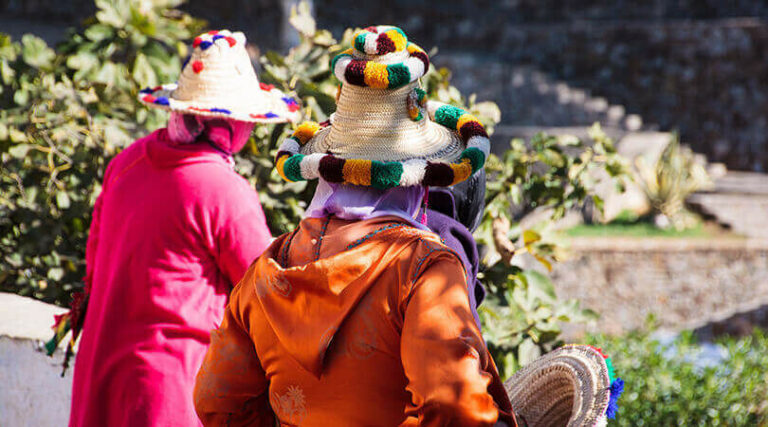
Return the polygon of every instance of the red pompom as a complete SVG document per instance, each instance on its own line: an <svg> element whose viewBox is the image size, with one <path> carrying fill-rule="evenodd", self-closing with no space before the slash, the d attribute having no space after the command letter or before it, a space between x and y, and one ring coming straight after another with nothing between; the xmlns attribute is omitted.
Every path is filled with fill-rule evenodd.
<svg viewBox="0 0 768 427"><path fill-rule="evenodd" d="M143 102L152 103L157 99L153 96L151 95L147 95L142 98Z"/></svg>
<svg viewBox="0 0 768 427"><path fill-rule="evenodd" d="M232 47L236 44L236 40L232 37L228 36L224 38L229 44L230 47Z"/></svg>
<svg viewBox="0 0 768 427"><path fill-rule="evenodd" d="M202 62L200 61L194 61L192 64L193 71L196 73L200 73L204 68L204 66Z"/></svg>
<svg viewBox="0 0 768 427"><path fill-rule="evenodd" d="M193 47L198 47L202 41L203 40L199 37L196 37L193 41Z"/></svg>
<svg viewBox="0 0 768 427"><path fill-rule="evenodd" d="M260 85L260 89L264 91L270 91L274 89L275 87L274 85L268 84L267 84L260 82L259 85Z"/></svg>

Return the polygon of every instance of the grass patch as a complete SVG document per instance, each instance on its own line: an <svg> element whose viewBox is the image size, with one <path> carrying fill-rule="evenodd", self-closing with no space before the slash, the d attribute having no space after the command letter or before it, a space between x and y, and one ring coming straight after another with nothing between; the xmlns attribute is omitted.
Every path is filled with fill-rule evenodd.
<svg viewBox="0 0 768 427"><path fill-rule="evenodd" d="M673 227L663 229L658 227L654 224L652 216L639 216L629 211L623 211L608 224L583 224L577 225L564 231L567 236L572 237L649 237L672 238L695 238L712 237L723 232L699 221L694 227L683 230L677 230Z"/></svg>
<svg viewBox="0 0 768 427"><path fill-rule="evenodd" d="M665 229L658 228L651 223L642 222L631 224L617 223L586 225L578 225L566 230L565 234L570 237L653 237L676 238L684 237L689 238L697 238L710 237L714 234L709 231L701 224L689 229L678 231L673 228Z"/></svg>

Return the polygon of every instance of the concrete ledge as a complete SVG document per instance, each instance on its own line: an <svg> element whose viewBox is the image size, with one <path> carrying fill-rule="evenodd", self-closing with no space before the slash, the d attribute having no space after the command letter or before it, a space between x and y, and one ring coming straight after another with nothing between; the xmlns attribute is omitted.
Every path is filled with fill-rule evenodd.
<svg viewBox="0 0 768 427"><path fill-rule="evenodd" d="M28 298L0 292L0 415L0 424L5 427L58 427L67 425L70 409L72 378L72 369L69 369L65 377L61 377L61 363L63 359L63 352L60 348L52 358L47 356L42 347L43 341L48 340L52 335L51 327L54 314L63 313L64 309Z"/></svg>

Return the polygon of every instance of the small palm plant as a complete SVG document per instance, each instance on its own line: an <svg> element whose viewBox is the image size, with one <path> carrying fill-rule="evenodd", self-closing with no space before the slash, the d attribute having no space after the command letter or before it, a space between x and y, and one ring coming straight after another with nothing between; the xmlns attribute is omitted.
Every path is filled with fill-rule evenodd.
<svg viewBox="0 0 768 427"><path fill-rule="evenodd" d="M650 165L645 158L640 157L635 160L639 184L645 193L651 206L657 226L664 228L672 226L679 231L696 225L697 220L693 213L686 209L685 202L688 196L697 191L710 187L712 184L705 167L689 147L680 144L679 137L675 134L654 164Z"/></svg>

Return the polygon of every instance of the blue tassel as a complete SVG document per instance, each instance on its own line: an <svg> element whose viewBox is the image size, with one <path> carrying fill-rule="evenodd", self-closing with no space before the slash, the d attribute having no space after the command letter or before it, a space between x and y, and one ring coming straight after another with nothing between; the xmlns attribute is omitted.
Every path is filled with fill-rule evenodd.
<svg viewBox="0 0 768 427"><path fill-rule="evenodd" d="M606 415L608 419L613 419L616 417L618 410L618 400L624 389L624 382L621 378L617 378L611 383L610 390L610 395L608 407L606 411Z"/></svg>

